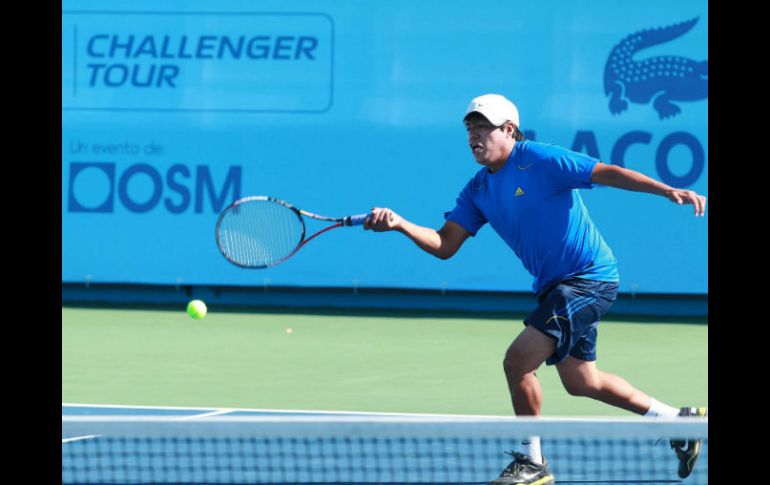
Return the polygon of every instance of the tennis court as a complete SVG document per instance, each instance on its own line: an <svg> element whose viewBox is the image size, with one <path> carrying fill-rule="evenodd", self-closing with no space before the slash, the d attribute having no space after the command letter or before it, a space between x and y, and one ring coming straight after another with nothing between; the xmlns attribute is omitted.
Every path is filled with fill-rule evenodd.
<svg viewBox="0 0 770 485"><path fill-rule="evenodd" d="M490 415L511 416L512 410L502 369L504 351L523 326L520 316L505 318L446 316L431 317L426 314L379 315L370 313L310 314L279 312L251 313L213 309L204 320L190 320L183 308L151 309L66 308L62 308L62 399L69 403L221 407ZM602 369L622 375L645 392L680 406L704 406L708 404L707 325L670 321L607 321L601 323L597 350ZM539 373L547 397L543 404L543 414L557 416L622 416L628 413L591 400L567 395L553 368L543 366Z"/></svg>
<svg viewBox="0 0 770 485"><path fill-rule="evenodd" d="M487 420L511 420L512 412L501 368L501 354L521 324L518 316L503 317L354 312L218 311L214 307L205 320L191 320L181 308L115 308L63 307L62 312L62 419L107 418L107 422L63 423L63 452L73 465L63 476L87 482L97 462L114 478L145 481L151 477L124 471L145 459L144 469L165 470L163 476L152 475L152 480L217 483L346 482L393 482L476 483L494 478L507 464L506 450L513 447L519 428L504 436L456 428L458 420ZM538 424L547 458L552 461L559 483L677 483L675 459L666 442L645 424L644 436L629 426L630 414L596 402L567 395L551 367L539 371L545 396L543 415L582 418L600 416L587 435L560 423ZM693 321L603 321L599 349L604 368L625 374L641 388L676 404L707 405L707 325ZM705 483L708 467L707 443L697 472L684 483ZM408 420L395 426L420 425L388 440L394 424L379 421L383 418ZM158 423L141 419L160 419L180 428L169 430L170 436L156 437ZM131 431L126 438L110 419L127 420ZM249 430L248 439L231 435L228 426ZM117 452L106 438L112 432L121 436ZM247 420L234 423L207 423L220 418ZM295 454L318 457L304 464ZM431 425L430 420L443 417L447 422ZM355 425L343 420L352 418L366 421ZM494 424L498 431L511 422ZM320 423L301 420L320 417ZM654 459L656 468L643 465ZM248 422L256 417L270 422ZM150 436L136 437L144 429ZM556 433L549 443L549 429Z"/></svg>

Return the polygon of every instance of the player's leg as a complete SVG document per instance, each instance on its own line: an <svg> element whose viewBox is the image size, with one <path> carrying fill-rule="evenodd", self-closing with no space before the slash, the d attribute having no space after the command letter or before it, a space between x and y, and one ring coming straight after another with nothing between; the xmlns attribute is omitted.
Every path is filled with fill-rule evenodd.
<svg viewBox="0 0 770 485"><path fill-rule="evenodd" d="M647 416L674 417L707 416L707 408L698 408L686 407L678 409L658 401L634 387L621 377L598 370L594 361L583 360L576 357L570 356L556 366L565 390L571 395L589 397L632 412ZM688 440L676 439L669 442L679 461L678 473L681 478L685 478L690 475L700 454L702 441L695 439Z"/></svg>
<svg viewBox="0 0 770 485"><path fill-rule="evenodd" d="M525 320L526 328L508 350L504 366L512 401L517 415L538 415L540 410L541 394L535 371L544 360L548 365L554 365L564 360L587 327L595 325L597 313L597 302L600 296L595 287L606 288L612 298L606 297L602 299L611 302L615 295L616 284L596 282L575 278L570 278L542 291L538 298L539 306ZM542 455L538 436L530 436L522 442L523 453L514 453L514 460L494 484L537 483L523 478L535 475L544 480L554 479L548 470L548 464ZM542 476L533 473L533 466L542 465Z"/></svg>
<svg viewBox="0 0 770 485"><path fill-rule="evenodd" d="M553 317L565 336L565 350L547 362L555 364L563 385L569 394L577 396L586 396L643 415L650 409L652 402L650 397L634 387L621 377L598 370L595 363L596 359L597 328L600 319L607 313L617 296L618 283L597 281L578 278L573 278L562 282L565 305L556 310ZM669 410L677 412L675 408Z"/></svg>
<svg viewBox="0 0 770 485"><path fill-rule="evenodd" d="M566 390L572 395L589 397L629 411L647 416L673 417L682 416L705 416L708 411L704 408L676 408L660 402L634 387L624 379L616 375L598 370L595 363L596 357L597 322L586 325L586 321L603 316L609 307L599 298L592 309L574 313L570 319L574 337L579 334L574 331L580 329L580 337L575 340L567 356L557 364L558 373ZM701 447L701 440L671 440L670 444L679 459L679 476L684 479L691 473L699 455ZM604 292L599 284L594 291L598 296Z"/></svg>
<svg viewBox="0 0 770 485"><path fill-rule="evenodd" d="M527 326L510 345L505 354L503 366L515 414L519 416L539 416L542 399L541 387L536 375L537 368L554 352L556 344L554 338L532 327ZM525 438L522 444L522 453L512 452L513 460L501 474L499 478L491 483L495 485L527 484L534 485L548 485L553 483L554 478L540 452L539 436Z"/></svg>
<svg viewBox="0 0 770 485"><path fill-rule="evenodd" d="M657 401L633 386L620 376L600 371L595 364L599 321L607 312L617 296L617 284L574 278L564 284L571 293L567 307L559 314L566 314L569 319L559 320L564 334L569 336L568 352L549 359L548 363L555 363L562 382L568 393L578 396L586 396L635 413L650 416L676 417L680 410Z"/></svg>
<svg viewBox="0 0 770 485"><path fill-rule="evenodd" d="M565 389L570 395L588 397L641 415L650 416L673 417L684 415L682 409L673 407L658 401L633 386L621 377L598 369L594 361L586 361L570 356L556 366Z"/></svg>
<svg viewBox="0 0 770 485"><path fill-rule="evenodd" d="M597 369L595 361L587 361L570 356L556 366L564 388L570 395L588 397L638 414L643 415L650 409L652 400L648 395L634 387L621 377ZM671 408L676 416L677 409Z"/></svg>
<svg viewBox="0 0 770 485"><path fill-rule="evenodd" d="M556 345L553 338L532 327L527 326L518 336L507 349L503 363L504 370L515 414L519 416L539 416L542 399L541 387L536 375L536 370L548 357L554 353Z"/></svg>
<svg viewBox="0 0 770 485"><path fill-rule="evenodd" d="M556 352L558 338L553 331L545 332L540 326L530 325L530 321L542 321L542 318L533 317L533 315L546 315L551 311L551 307L560 299L558 292L548 291L539 298L540 306L525 321L526 327L512 343L506 351L503 366L514 410L517 416L539 416L542 399L541 387L536 375L537 368ZM510 454L515 458L492 484L496 485L529 484L545 485L553 483L554 478L549 469L547 461L542 457L539 436L525 437L521 444L522 453L514 452ZM548 297L552 292L555 296Z"/></svg>

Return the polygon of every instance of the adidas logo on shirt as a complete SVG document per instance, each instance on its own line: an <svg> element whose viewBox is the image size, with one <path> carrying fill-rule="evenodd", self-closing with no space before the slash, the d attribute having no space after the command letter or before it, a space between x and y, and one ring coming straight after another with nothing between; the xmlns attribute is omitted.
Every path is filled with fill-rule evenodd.
<svg viewBox="0 0 770 485"><path fill-rule="evenodd" d="M515 196L519 196L524 195L524 191L519 187L519 189L518 187L515 193Z"/></svg>

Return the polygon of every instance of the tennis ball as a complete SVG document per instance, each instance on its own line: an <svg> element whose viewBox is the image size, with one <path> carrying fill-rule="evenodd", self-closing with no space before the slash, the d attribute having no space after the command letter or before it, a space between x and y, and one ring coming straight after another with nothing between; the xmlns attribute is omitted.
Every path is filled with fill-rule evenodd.
<svg viewBox="0 0 770 485"><path fill-rule="evenodd" d="M207 308L204 302L200 300L193 300L188 303L187 307L187 311L188 315L194 319L201 319L205 317L207 313Z"/></svg>

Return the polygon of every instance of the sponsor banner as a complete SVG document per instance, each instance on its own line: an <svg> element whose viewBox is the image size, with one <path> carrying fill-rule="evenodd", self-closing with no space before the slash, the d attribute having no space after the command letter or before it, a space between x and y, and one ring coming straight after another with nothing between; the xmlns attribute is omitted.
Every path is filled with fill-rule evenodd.
<svg viewBox="0 0 770 485"><path fill-rule="evenodd" d="M245 195L271 195L318 214L339 216L364 212L375 206L390 207L417 224L439 228L463 186L479 168L469 150L462 118L469 99L484 93L503 93L518 105L523 133L530 139L556 144L641 172L676 187L693 189L708 197L708 13L705 1L625 3L591 0L563 4L557 12L537 1L477 7L461 2L354 1L274 2L173 2L160 7L151 2L117 2L95 8L92 2L67 0L62 11L62 275L65 282L119 282L165 284L414 288L427 289L529 291L533 279L491 228L485 227L447 262L429 256L400 234L375 234L355 228L339 229L314 240L285 264L265 270L245 270L230 265L217 251L213 233L217 215L230 201ZM708 218L694 218L690 207L680 207L661 197L602 187L580 191L590 213L619 261L621 291L635 293L707 293Z"/></svg>
<svg viewBox="0 0 770 485"><path fill-rule="evenodd" d="M323 111L330 107L332 92L333 21L328 15L297 12L282 14L185 11L165 12L124 12L64 11L62 15L62 108L72 110L282 112Z"/></svg>

